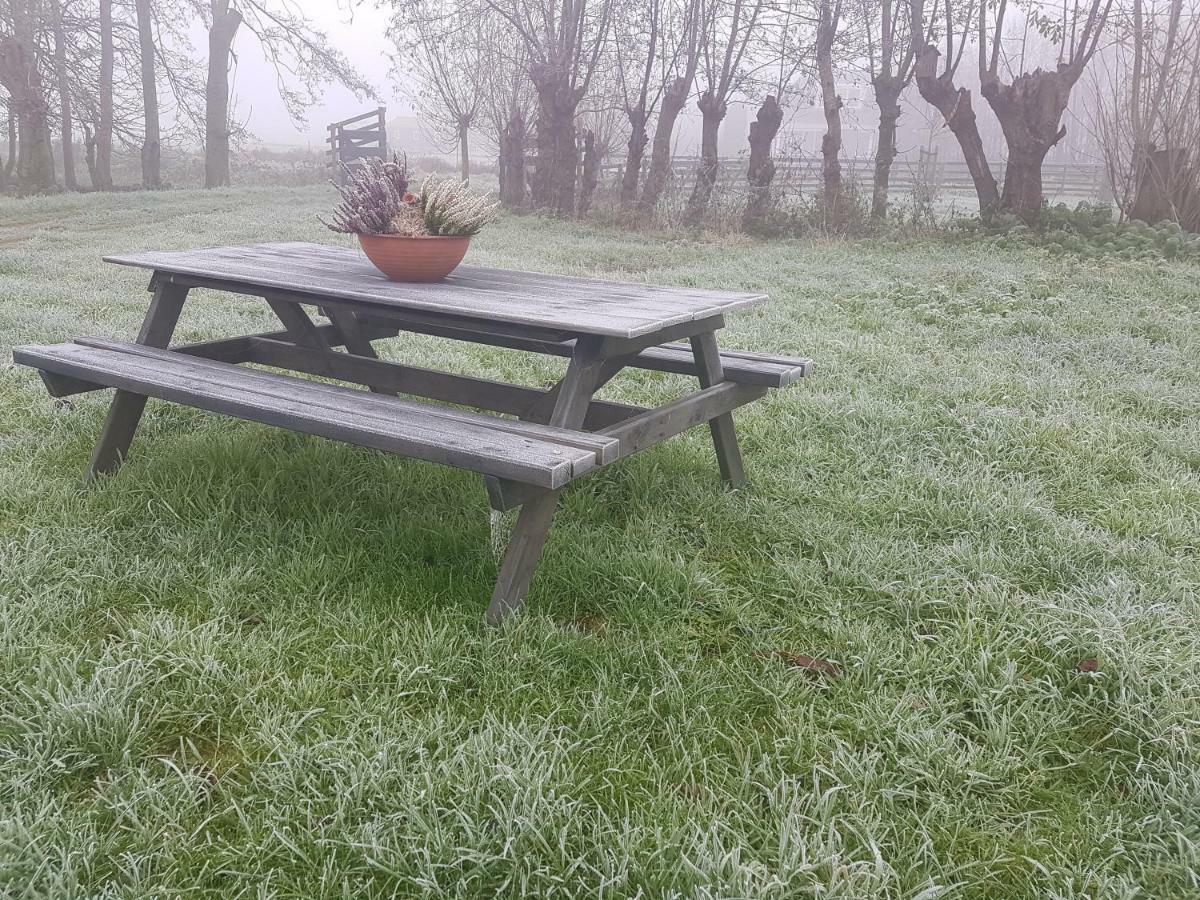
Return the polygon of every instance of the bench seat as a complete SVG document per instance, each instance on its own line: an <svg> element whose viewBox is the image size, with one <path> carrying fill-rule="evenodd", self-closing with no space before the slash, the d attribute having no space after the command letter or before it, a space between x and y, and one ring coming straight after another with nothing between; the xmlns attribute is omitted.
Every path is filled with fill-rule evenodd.
<svg viewBox="0 0 1200 900"><path fill-rule="evenodd" d="M787 357L722 348L720 355L725 380L737 383L782 388L811 373L812 363L811 359ZM689 375L697 374L691 346L684 343L668 343L643 350L631 364L638 367Z"/></svg>
<svg viewBox="0 0 1200 900"><path fill-rule="evenodd" d="M13 361L39 369L50 386L55 378L120 390L410 457L433 461L545 488L559 488L580 475L619 456L619 440L604 435L588 434L362 391L130 343L95 339L80 339L73 343L16 347Z"/></svg>

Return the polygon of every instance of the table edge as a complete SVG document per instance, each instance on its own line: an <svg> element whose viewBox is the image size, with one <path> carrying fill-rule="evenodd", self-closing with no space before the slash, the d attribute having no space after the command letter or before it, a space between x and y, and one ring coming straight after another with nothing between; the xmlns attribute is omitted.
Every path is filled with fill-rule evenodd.
<svg viewBox="0 0 1200 900"><path fill-rule="evenodd" d="M174 275L208 278L262 288L272 288L315 298L326 297L359 302L367 306L396 309L408 308L425 312L450 314L481 322L496 321L531 327L550 328L574 334L629 339L643 337L689 321L695 321L766 302L770 297L766 294L748 292L736 294L727 301L688 315L679 315L645 327L631 328L588 328L553 326L548 324L536 325L516 316L506 317L500 315L478 316L462 310L450 310L438 303L408 299L403 302L365 297L349 292L318 291L299 287L277 285L266 279L256 279L243 276L221 276L203 275L182 266L165 265L138 259L133 255L110 254L102 257L102 262ZM664 287L669 288L673 285L647 285L637 282L624 282L602 279L589 279L621 285ZM143 253L182 252L187 251L142 251ZM556 273L539 273L534 274L556 277ZM572 279L579 276L560 276ZM522 270L504 270L518 272Z"/></svg>

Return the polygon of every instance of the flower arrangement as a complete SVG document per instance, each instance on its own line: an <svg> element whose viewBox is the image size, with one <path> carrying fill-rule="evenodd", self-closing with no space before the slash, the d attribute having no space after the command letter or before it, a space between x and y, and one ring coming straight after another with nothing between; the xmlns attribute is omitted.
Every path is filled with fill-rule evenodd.
<svg viewBox="0 0 1200 900"><path fill-rule="evenodd" d="M393 235L403 237L471 237L496 218L499 205L488 197L471 192L465 182L428 176L415 194L409 190L410 182L406 161L397 154L391 159L373 159L354 171L347 168L347 183L336 186L341 196L330 221L321 220L331 231L361 235Z"/></svg>

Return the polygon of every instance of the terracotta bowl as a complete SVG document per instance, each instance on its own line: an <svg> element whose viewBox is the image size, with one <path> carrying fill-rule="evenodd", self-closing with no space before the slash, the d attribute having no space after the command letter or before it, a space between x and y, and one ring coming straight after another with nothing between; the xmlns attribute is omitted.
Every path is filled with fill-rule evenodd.
<svg viewBox="0 0 1200 900"><path fill-rule="evenodd" d="M358 234L361 247L368 258L388 279L410 282L432 282L442 279L457 267L463 258L470 244L470 237L374 235Z"/></svg>

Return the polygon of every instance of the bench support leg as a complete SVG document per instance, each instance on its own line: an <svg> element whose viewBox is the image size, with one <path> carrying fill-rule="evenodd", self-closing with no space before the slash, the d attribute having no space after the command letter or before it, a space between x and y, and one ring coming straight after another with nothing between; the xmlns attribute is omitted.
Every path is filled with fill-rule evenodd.
<svg viewBox="0 0 1200 900"><path fill-rule="evenodd" d="M114 395L101 435L94 450L84 478L84 486L93 483L98 477L116 472L126 456L144 410L147 397L118 389ZM136 342L153 347L167 347L172 336L189 289L162 279L151 282L154 294Z"/></svg>
<svg viewBox="0 0 1200 900"><path fill-rule="evenodd" d="M490 625L498 625L521 608L535 572L554 517L560 490L542 492L522 506L499 572L485 620ZM567 373L560 385L549 425L577 430L581 427L593 394L601 381L604 361L599 352L600 341L581 337L577 342Z"/></svg>
<svg viewBox="0 0 1200 900"><path fill-rule="evenodd" d="M739 488L747 482L744 467L731 413L725 413L710 420L709 425L722 478L731 488ZM724 376L719 349L713 331L692 337L690 341L701 387L707 388L724 381Z"/></svg>

